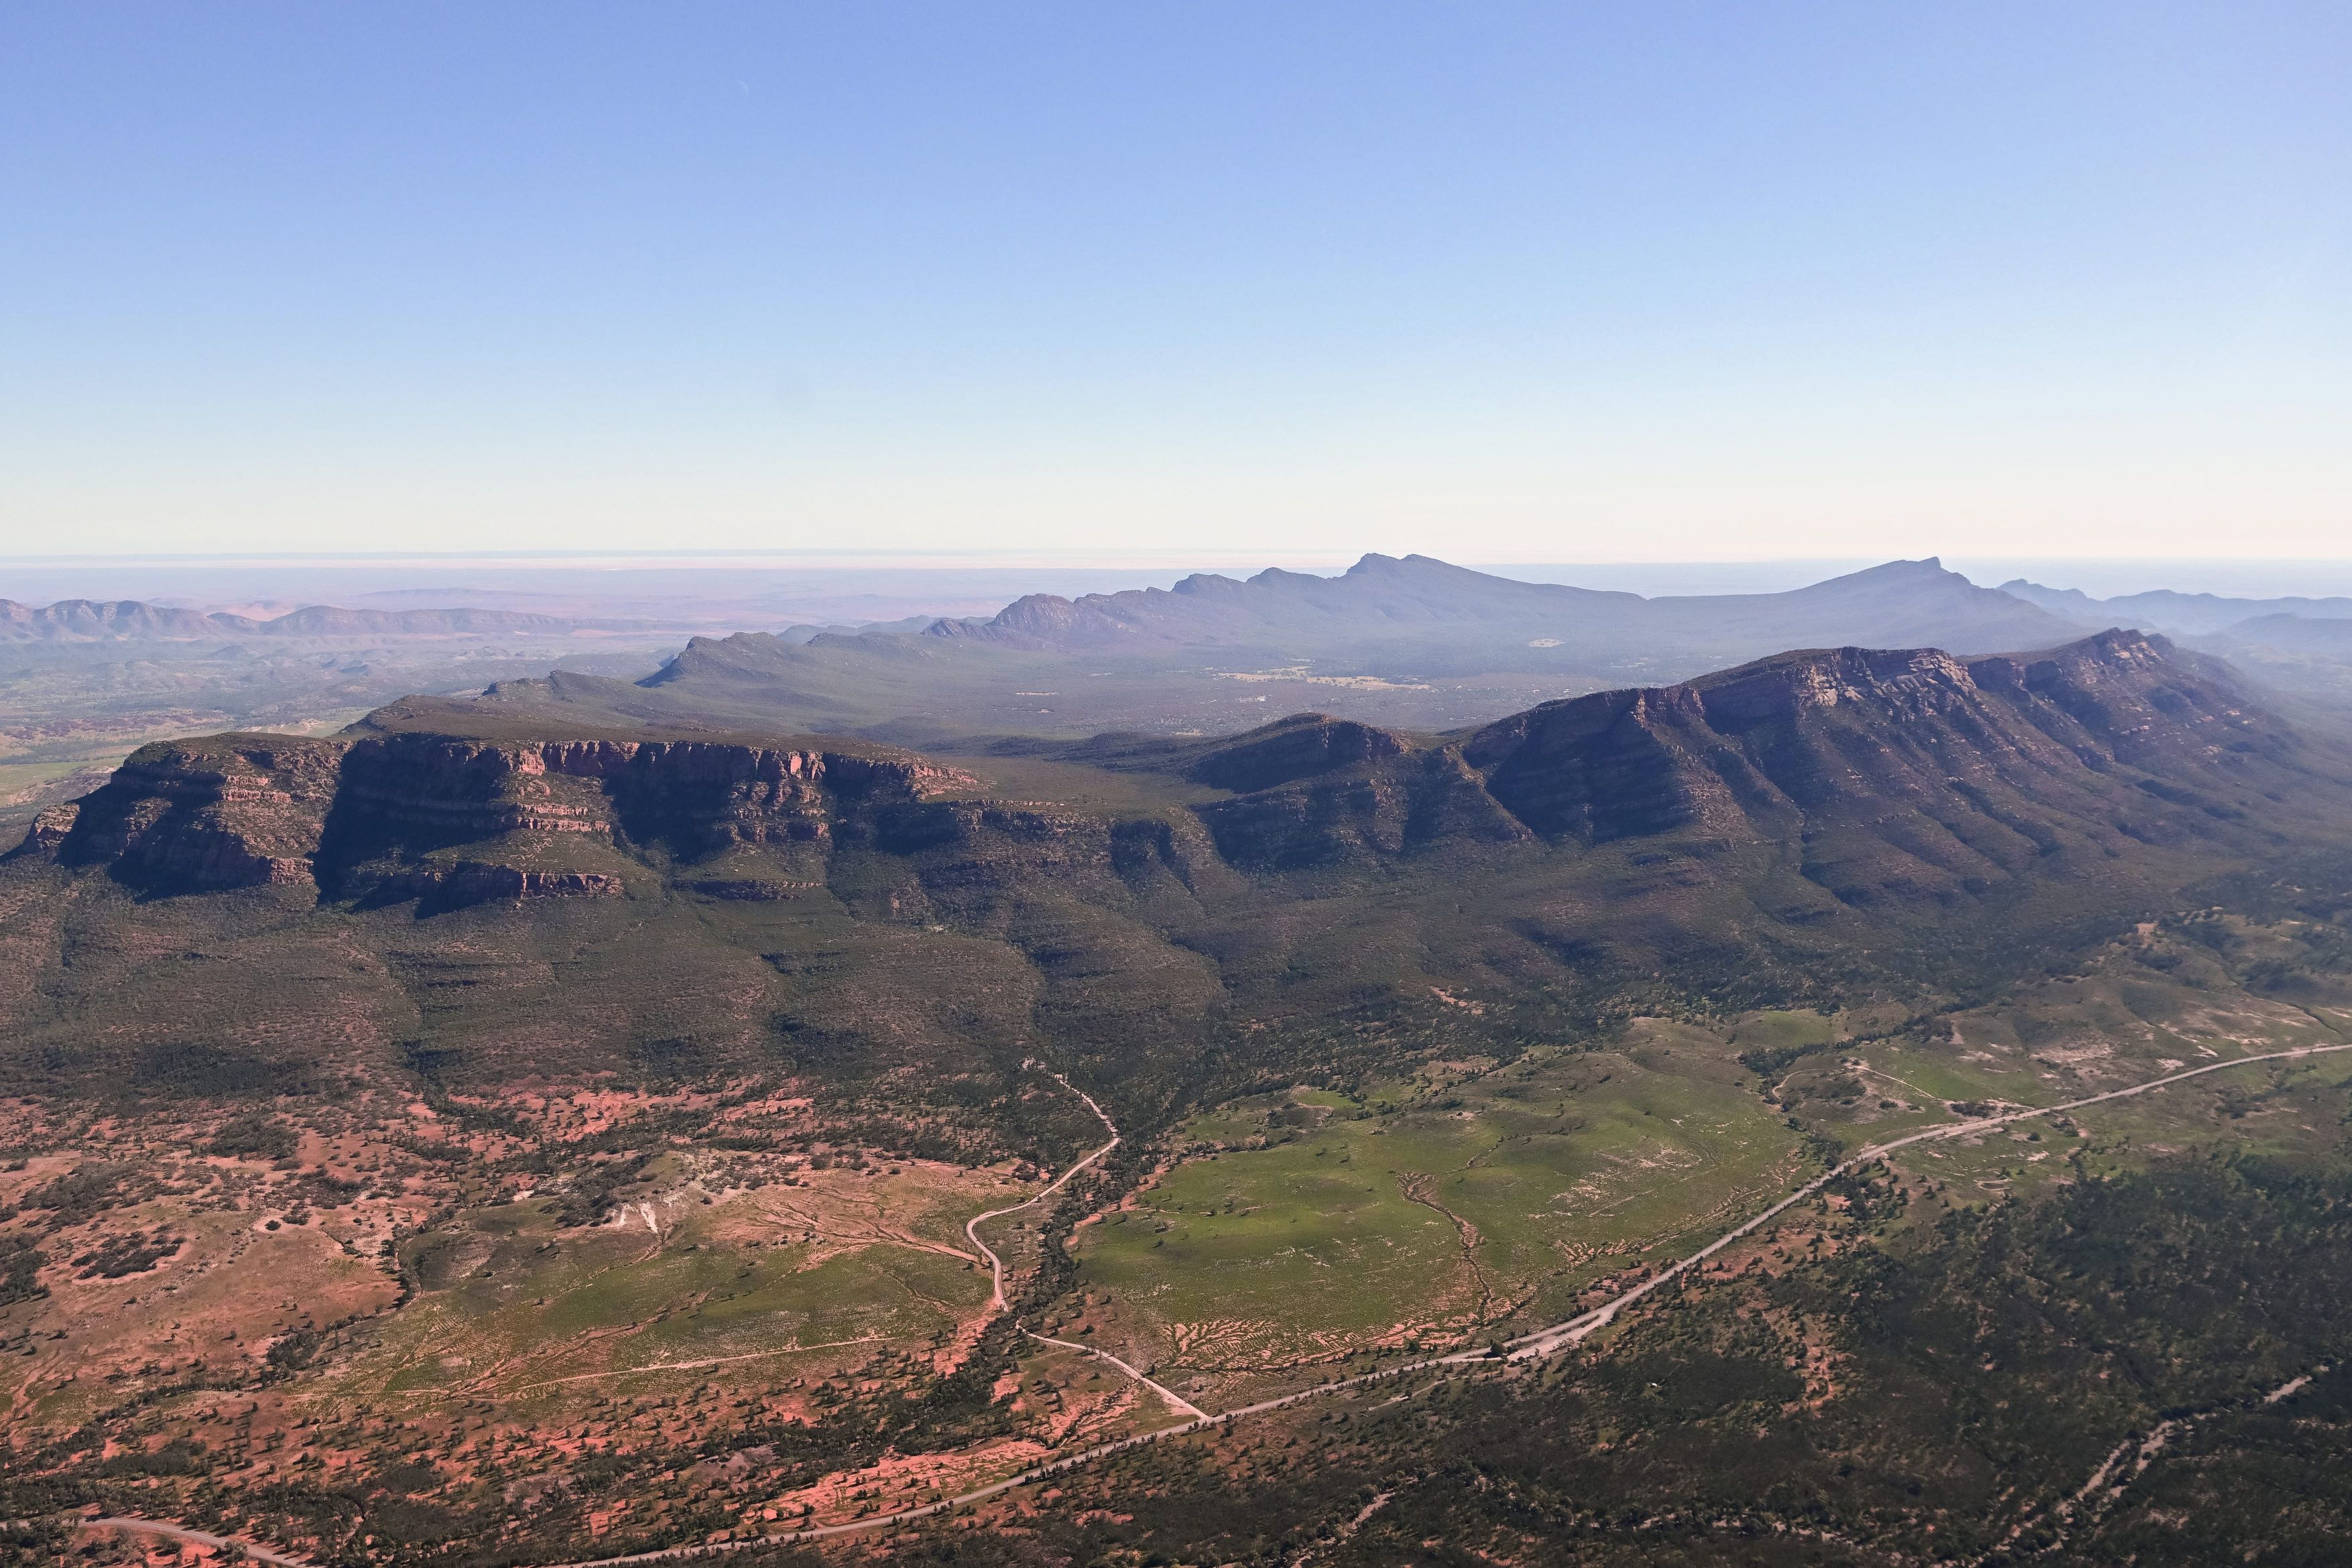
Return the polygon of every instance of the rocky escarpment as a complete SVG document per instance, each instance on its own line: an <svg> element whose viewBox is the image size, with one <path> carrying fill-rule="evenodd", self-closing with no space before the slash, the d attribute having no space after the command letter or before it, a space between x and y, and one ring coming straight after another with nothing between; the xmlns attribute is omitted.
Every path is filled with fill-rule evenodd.
<svg viewBox="0 0 2352 1568"><path fill-rule="evenodd" d="M79 818L81 807L79 801L68 801L41 810L35 816L21 847L26 852L54 852L62 846Z"/></svg>
<svg viewBox="0 0 2352 1568"><path fill-rule="evenodd" d="M1788 653L1680 685L1607 692L1544 705L1433 746L1375 757L1202 809L1228 860L1268 869L1331 865L1514 835L1587 849L1673 835L1716 845L1771 845L1793 852L1810 878L1849 900L1980 893L2069 848L2096 855L2211 838L2286 798L2305 770L2299 741L2280 722L2251 706L2217 669L2137 632L2110 632L2045 653L1958 660L1938 651L1841 649ZM1297 744L1279 725L1263 733L1265 745Z"/></svg>
<svg viewBox="0 0 2352 1568"><path fill-rule="evenodd" d="M2028 816L2051 817L2109 796L2120 770L2159 768L2178 784L2229 787L2252 760L2290 763L2295 746L2284 728L2205 670L2182 661L2160 640L2114 631L2045 654L1960 661L1937 651L1834 650L1788 654L1678 686L1601 694L1543 706L1478 731L1463 744L1463 755L1507 810L1542 835L1598 843L1692 826L1727 834L1776 834L1916 810L1934 817L1999 816L2004 797ZM2120 798L2127 815L2146 796ZM2119 821L2105 806L2093 814Z"/></svg>
<svg viewBox="0 0 2352 1568"><path fill-rule="evenodd" d="M2318 878L2352 841L2352 776L2325 734L2300 737L2238 695L2221 668L2120 632L2032 655L1961 660L1929 651L1827 650L1781 655L1693 682L1554 702L1472 731L1416 736L1306 716L1220 740L1129 735L1007 750L989 769L1043 799L994 799L953 771L890 747L597 735L493 739L393 727L334 741L240 735L150 747L73 812L53 815L0 875L11 959L37 978L1 992L0 1064L21 1075L159 1073L196 1046L263 1072L344 1040L352 1061L487 1083L636 1071L652 1058L869 1083L877 1072L951 1083L979 1058L1019 1062L1041 1043L1166 1092L1223 1060L1244 1073L1297 1021L1282 1071L1333 1063L1446 996L1480 998L1515 1039L1583 1029L1623 1005L1737 1008L1990 984L2249 873Z"/></svg>
<svg viewBox="0 0 2352 1568"><path fill-rule="evenodd" d="M2247 703L2217 669L2139 633L2112 632L2042 653L1960 660L1934 650L1840 649L1787 653L1683 685L1609 692L1547 704L1465 734L1420 738L1310 714L1212 742L1108 737L1063 754L1121 771L1152 770L1228 791L1192 809L1207 835L1055 804L982 800L970 775L897 749L684 739L488 740L408 730L322 742L235 736L145 748L73 816L46 818L27 846L158 891L316 882L331 898L453 904L506 898L613 896L650 877L735 901L772 901L820 887L909 920L927 905L977 919L1019 884L1200 888L1203 876L1374 868L1427 854L1555 853L1671 840L1691 852L1754 852L1853 904L1969 898L2074 861L2086 873L2137 850L2245 842L2316 779L2290 730ZM914 883L892 869L841 872L845 854L921 863Z"/></svg>
<svg viewBox="0 0 2352 1568"><path fill-rule="evenodd" d="M265 884L320 883L333 897L422 897L445 902L621 893L625 876L613 857L620 845L656 846L683 859L701 859L732 846L822 843L844 820L919 804L935 792L971 783L968 776L908 754L693 741L562 740L515 744L417 733L351 740L228 735L148 747L129 759L107 785L68 809L44 814L22 849L75 866L105 865L121 879L152 892L200 892Z"/></svg>
<svg viewBox="0 0 2352 1568"><path fill-rule="evenodd" d="M351 746L332 836L334 855L346 859L391 847L414 852L502 835L583 835L662 848L686 859L699 859L736 845L810 843L829 838L843 815L921 800L940 791L972 785L970 776L906 753L868 753L707 741L561 740L519 745L411 733L361 739Z"/></svg>
<svg viewBox="0 0 2352 1568"><path fill-rule="evenodd" d="M61 812L37 827L26 847L44 845L68 865L105 864L131 885L158 890L202 890L273 884L308 884L323 821L335 796L342 749L341 743L276 737L231 735L145 746L127 759L107 784L78 802L69 819Z"/></svg>

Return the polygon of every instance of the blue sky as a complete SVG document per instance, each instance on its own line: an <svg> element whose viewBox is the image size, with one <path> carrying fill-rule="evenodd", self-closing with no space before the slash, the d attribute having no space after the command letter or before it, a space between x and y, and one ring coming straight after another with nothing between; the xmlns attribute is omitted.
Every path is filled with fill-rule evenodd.
<svg viewBox="0 0 2352 1568"><path fill-rule="evenodd" d="M1795 555L2352 555L2352 9L2339 4L1293 5L295 5L0 6L0 550L740 549L1427 551L1466 560L1748 559Z"/></svg>

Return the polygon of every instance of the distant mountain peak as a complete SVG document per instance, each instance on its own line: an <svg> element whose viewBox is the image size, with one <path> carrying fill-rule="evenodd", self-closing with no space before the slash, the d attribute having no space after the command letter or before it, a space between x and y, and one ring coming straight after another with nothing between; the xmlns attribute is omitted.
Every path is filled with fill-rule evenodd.
<svg viewBox="0 0 2352 1568"><path fill-rule="evenodd" d="M2054 643L2088 628L1948 570L1937 557L1891 562L1785 593L1646 598L1638 595L1501 577L1423 555L1368 552L1337 577L1269 567L1243 580L1213 573L1185 577L1170 591L1146 589L1067 599L1041 593L1017 600L987 622L938 622L929 634L968 638L1030 651L1219 649L1255 658L1304 660L1332 668L1488 671L1657 668L1660 658L1694 672L1795 646L1935 644L1966 653Z"/></svg>
<svg viewBox="0 0 2352 1568"><path fill-rule="evenodd" d="M1975 588L1975 584L1959 573L1946 570L1938 557L1892 560L1841 576L1812 586L1817 589L1832 582L1849 584L1902 581L1908 582L1958 582Z"/></svg>

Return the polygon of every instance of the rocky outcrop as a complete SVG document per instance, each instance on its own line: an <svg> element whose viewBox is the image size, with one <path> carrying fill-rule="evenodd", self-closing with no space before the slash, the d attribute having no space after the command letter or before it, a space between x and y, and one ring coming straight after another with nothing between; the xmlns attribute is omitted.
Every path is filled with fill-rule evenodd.
<svg viewBox="0 0 2352 1568"><path fill-rule="evenodd" d="M448 864L416 868L385 879L377 890L379 897L385 894L412 896L435 908L453 908L499 901L547 898L620 896L626 891L622 878L614 873L529 870L508 864L462 860Z"/></svg>
<svg viewBox="0 0 2352 1568"><path fill-rule="evenodd" d="M626 759L604 758L608 784L629 835L639 841L665 843L677 852L698 858L735 845L809 843L829 838L841 813L918 801L977 784L969 775L908 754L862 755L843 751L783 749L689 741L639 743Z"/></svg>
<svg viewBox="0 0 2352 1568"><path fill-rule="evenodd" d="M345 860L430 849L512 834L583 834L665 850L686 860L700 860L736 846L819 844L831 838L841 817L913 803L974 783L970 776L910 754L788 747L709 741L559 740L530 744L489 743L428 734L398 734L355 742L346 769L347 809L339 805L335 850Z"/></svg>
<svg viewBox="0 0 2352 1568"><path fill-rule="evenodd" d="M402 735L354 741L344 764L337 810L338 836L424 844L461 843L518 832L603 834L611 831L611 813L599 788L559 789L566 775L548 768L544 753L563 748L500 744L438 736ZM593 780L593 769L583 767L577 775Z"/></svg>
<svg viewBox="0 0 2352 1568"><path fill-rule="evenodd" d="M269 884L308 884L326 812L334 799L342 748L340 742L233 735L151 745L131 755L106 785L81 800L68 827L56 838L55 852L67 864L106 864L127 883L156 891L202 891Z"/></svg>
<svg viewBox="0 0 2352 1568"><path fill-rule="evenodd" d="M2298 742L2228 684L2225 668L2176 649L2167 639L2126 631L2111 631L2039 654L1998 656L1969 662L1968 672L1978 688L1998 695L2038 729L2079 752L2084 747L2125 765L2170 768L2189 765L2208 768L2258 755L2282 762L2298 750Z"/></svg>
<svg viewBox="0 0 2352 1568"><path fill-rule="evenodd" d="M331 896L378 899L415 896L449 904L508 897L605 896L623 890L619 873L597 869L546 869L549 846L577 845L551 856L558 866L593 851L656 846L690 862L740 846L822 846L849 820L868 838L895 813L922 815L938 793L972 784L970 776L910 754L697 741L558 740L522 743L401 732L353 740L226 736L148 747L127 760L109 783L74 806L44 814L23 848L75 865L103 865L142 889L168 893L323 881Z"/></svg>
<svg viewBox="0 0 2352 1568"><path fill-rule="evenodd" d="M79 803L70 801L41 810L37 814L16 852L53 852L62 846L71 831L79 814Z"/></svg>

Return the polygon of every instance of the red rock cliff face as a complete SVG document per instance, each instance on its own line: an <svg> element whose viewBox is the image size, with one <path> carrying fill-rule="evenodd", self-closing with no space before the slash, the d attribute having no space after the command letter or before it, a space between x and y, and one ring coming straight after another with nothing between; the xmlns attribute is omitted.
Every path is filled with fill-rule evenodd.
<svg viewBox="0 0 2352 1568"><path fill-rule="evenodd" d="M976 787L971 776L909 756L879 757L698 742L627 743L626 758L600 755L593 765L603 770L631 836L648 841L659 840L689 855L708 854L730 844L789 843L827 840L844 811L915 801L946 791Z"/></svg>
<svg viewBox="0 0 2352 1568"><path fill-rule="evenodd" d="M278 883L308 884L325 815L335 795L344 742L233 735L149 745L132 755L107 785L80 800L69 821L41 835L67 864L110 864L127 883L161 889L210 890Z"/></svg>
<svg viewBox="0 0 2352 1568"><path fill-rule="evenodd" d="M877 756L700 741L560 741L526 745L497 744L426 735L398 735L356 742L346 763L342 799L357 838L418 844L467 842L509 833L586 833L662 844L694 858L736 844L806 842L826 839L845 810L919 800L943 789L973 785L971 777L908 755Z"/></svg>
<svg viewBox="0 0 2352 1568"><path fill-rule="evenodd" d="M583 770L584 788L562 789L566 774L550 775L541 747L521 747L435 736L402 735L354 742L346 759L336 809L340 833L426 844L468 842L511 833L607 833L611 816L593 772Z"/></svg>
<svg viewBox="0 0 2352 1568"><path fill-rule="evenodd" d="M45 813L23 848L75 865L105 865L128 883L159 892L197 892L275 883L310 884L323 868L331 891L483 898L619 894L617 873L531 865L524 848L572 839L661 845L691 860L739 844L822 844L845 814L921 804L927 797L974 783L971 777L914 757L707 742L562 741L518 744L408 733L353 741L232 735L160 744L135 753L107 785L70 808ZM501 843L526 864L507 864Z"/></svg>

